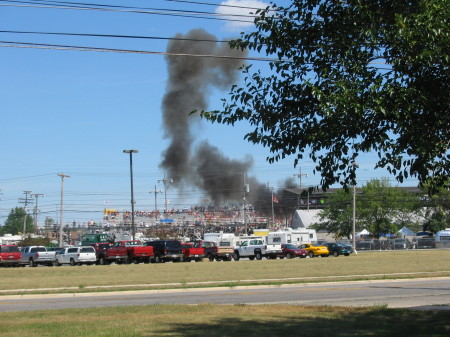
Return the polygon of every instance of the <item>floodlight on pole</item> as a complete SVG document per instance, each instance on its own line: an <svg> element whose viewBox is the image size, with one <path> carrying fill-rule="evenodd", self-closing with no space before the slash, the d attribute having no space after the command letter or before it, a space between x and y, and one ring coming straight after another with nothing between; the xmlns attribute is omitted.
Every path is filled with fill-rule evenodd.
<svg viewBox="0 0 450 337"><path fill-rule="evenodd" d="M131 196L131 203L132 223L131 222L132 229L132 237L134 241L135 239L135 232L134 213L134 199L133 180L133 176L132 161L132 157L133 153L138 153L138 150L123 150L123 153L129 154L130 162L130 168Z"/></svg>

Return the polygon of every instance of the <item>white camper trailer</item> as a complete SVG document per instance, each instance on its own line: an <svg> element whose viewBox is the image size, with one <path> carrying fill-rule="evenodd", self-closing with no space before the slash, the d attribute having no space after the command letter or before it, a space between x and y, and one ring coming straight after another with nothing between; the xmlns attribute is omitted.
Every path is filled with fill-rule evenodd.
<svg viewBox="0 0 450 337"><path fill-rule="evenodd" d="M293 244L297 246L306 243L312 243L317 242L317 235L315 230L311 229L307 229L303 228L304 229L290 229L282 231L270 232L267 237L267 244L284 244L288 243Z"/></svg>
<svg viewBox="0 0 450 337"><path fill-rule="evenodd" d="M225 247L229 246L234 247L235 243L235 235L232 233L226 233L221 232L217 233L205 233L204 236L204 241L210 241L214 242L219 246Z"/></svg>

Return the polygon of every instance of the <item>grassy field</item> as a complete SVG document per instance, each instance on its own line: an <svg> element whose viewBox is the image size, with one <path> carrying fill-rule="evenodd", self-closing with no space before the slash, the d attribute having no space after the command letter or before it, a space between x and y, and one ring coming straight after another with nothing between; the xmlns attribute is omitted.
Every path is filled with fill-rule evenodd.
<svg viewBox="0 0 450 337"><path fill-rule="evenodd" d="M260 305L256 306L238 305L220 305L202 304L197 306L179 305L162 305L85 309L56 310L21 313L1 313L0 318L0 336L17 337L44 337L87 336L104 337L193 336L256 336L260 337L293 336L381 336L385 337L448 336L450 332L450 311L416 311L404 309L390 309L383 307L351 308L341 307L308 307L285 305Z"/></svg>
<svg viewBox="0 0 450 337"><path fill-rule="evenodd" d="M61 292L65 291L76 292L137 289L150 289L216 286L234 287L239 285L260 284L277 284L350 280L400 278L442 276L450 276L450 250L416 250L418 251L376 252L366 252L348 257L341 256L337 258L332 257L324 258L280 260L242 261L222 262L178 263L125 265L63 267L1 268L0 295L38 292ZM44 288L60 288L53 291Z"/></svg>

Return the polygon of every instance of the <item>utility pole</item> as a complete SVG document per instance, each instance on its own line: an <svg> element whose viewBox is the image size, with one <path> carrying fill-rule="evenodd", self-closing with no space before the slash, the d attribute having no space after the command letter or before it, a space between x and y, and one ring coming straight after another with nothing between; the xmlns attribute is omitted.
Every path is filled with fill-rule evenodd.
<svg viewBox="0 0 450 337"><path fill-rule="evenodd" d="M308 177L307 176L309 175L305 174L302 174L302 170L300 166L299 170L299 174L296 174L292 175L295 177L299 177L299 188L302 189L302 176Z"/></svg>
<svg viewBox="0 0 450 337"><path fill-rule="evenodd" d="M27 210L26 210L29 203L31 203L31 198L29 197L31 193L31 191L23 191L23 194L25 194L25 198L20 198L19 201L20 202L24 204L24 208L23 206L24 212L24 218L22 235L22 239L24 240L26 235L26 226L27 214Z"/></svg>
<svg viewBox="0 0 450 337"><path fill-rule="evenodd" d="M274 194L273 196L274 191L274 187L268 187L271 192L271 202L272 218L272 228L274 225Z"/></svg>
<svg viewBox="0 0 450 337"><path fill-rule="evenodd" d="M244 173L243 178L244 183L243 196L243 219L244 223L245 235L248 235L247 221L246 216L246 193L249 193L249 184L246 183L246 173Z"/></svg>
<svg viewBox="0 0 450 337"><path fill-rule="evenodd" d="M157 220L157 215L158 211L157 206L157 194L159 193L163 193L163 191L159 190L156 189L156 185L155 184L154 190L149 192L150 193L154 193L155 197L155 220Z"/></svg>
<svg viewBox="0 0 450 337"><path fill-rule="evenodd" d="M173 183L173 179L172 178L168 179L167 180L164 172L164 178L159 180L158 179L158 183L163 182L164 187L165 203L164 214L165 212L165 217L167 220L167 184L169 183ZM156 197L156 194L155 195Z"/></svg>
<svg viewBox="0 0 450 337"><path fill-rule="evenodd" d="M34 215L34 231L37 232L38 224L37 225L38 208L38 200L39 196L45 197L44 196L44 194L40 194L36 193L36 194L31 195L34 196L35 200Z"/></svg>
<svg viewBox="0 0 450 337"><path fill-rule="evenodd" d="M63 247L63 223L64 219L63 215L64 213L63 209L64 201L64 179L70 177L69 175L65 175L61 173L57 175L60 177L61 177L61 190L60 209L60 219L59 238L59 247Z"/></svg>
<svg viewBox="0 0 450 337"><path fill-rule="evenodd" d="M297 205L296 209L298 209L300 208L299 204L299 200L302 187L302 178L303 176L307 177L309 175L305 174L302 174L302 170L300 166L299 170L299 174L295 174L292 176L297 177L299 177L299 188L300 192L297 198Z"/></svg>

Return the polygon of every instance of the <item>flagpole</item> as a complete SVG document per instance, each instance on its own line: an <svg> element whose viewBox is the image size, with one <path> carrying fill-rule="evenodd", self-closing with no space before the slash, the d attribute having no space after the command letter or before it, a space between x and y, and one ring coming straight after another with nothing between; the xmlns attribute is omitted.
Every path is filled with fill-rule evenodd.
<svg viewBox="0 0 450 337"><path fill-rule="evenodd" d="M273 192L274 188L272 186L271 190L272 198L271 197L272 211L272 229L274 225L274 199Z"/></svg>

